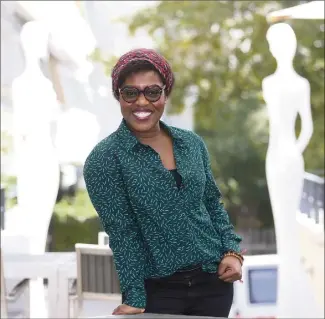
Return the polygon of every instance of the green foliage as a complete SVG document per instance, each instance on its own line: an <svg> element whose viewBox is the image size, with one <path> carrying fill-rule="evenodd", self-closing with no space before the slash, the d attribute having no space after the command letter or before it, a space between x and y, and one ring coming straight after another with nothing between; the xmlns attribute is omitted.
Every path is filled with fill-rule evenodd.
<svg viewBox="0 0 325 319"><path fill-rule="evenodd" d="M57 214L54 214L52 218L49 232L51 236L51 240L50 251L75 251L75 244L78 243L97 244L98 240L98 232L102 230L99 220L97 217L86 218L85 220L81 220L75 216L68 215L64 219L60 218Z"/></svg>
<svg viewBox="0 0 325 319"><path fill-rule="evenodd" d="M1 174L1 184L2 184L6 187L13 187L17 184L17 180L16 176L12 176L3 174Z"/></svg>
<svg viewBox="0 0 325 319"><path fill-rule="evenodd" d="M54 212L51 222L50 229L50 233L52 238L51 249L53 251L73 251L75 243L87 243L96 244L98 240L98 232L102 229L96 212L91 203L87 193L85 189L79 189L73 202L72 203L65 199L64 199L55 205Z"/></svg>
<svg viewBox="0 0 325 319"><path fill-rule="evenodd" d="M13 148L13 138L8 132L1 130L1 156L6 155L12 152Z"/></svg>
<svg viewBox="0 0 325 319"><path fill-rule="evenodd" d="M64 197L60 202L55 205L54 211L58 218L62 220L66 220L70 216L82 221L92 217L97 216L97 214L93 206L90 201L87 191L83 189L79 189L73 201L73 203Z"/></svg>
<svg viewBox="0 0 325 319"><path fill-rule="evenodd" d="M113 55L114 56L104 56L102 51L98 48L96 48L90 56L90 58L93 62L98 63L103 63L105 67L105 72L107 76L110 76L111 71L118 59L118 57Z"/></svg>
<svg viewBox="0 0 325 319"><path fill-rule="evenodd" d="M6 210L11 208L15 206L17 203L17 198L13 196L11 196L11 193L14 193L17 182L17 178L15 176L11 176L3 174L1 174L1 186L5 188L6 206Z"/></svg>
<svg viewBox="0 0 325 319"><path fill-rule="evenodd" d="M51 240L50 251L74 251L75 243L85 243L96 244L98 241L98 232L103 230L96 212L89 198L87 191L83 189L79 189L73 201L70 201L65 198L54 206L54 210L49 229ZM10 190L16 187L16 177L1 175L1 183L6 187L6 196L10 191ZM16 198L7 198L6 203L6 208L9 209L18 203L17 202Z"/></svg>
<svg viewBox="0 0 325 319"><path fill-rule="evenodd" d="M273 224L265 178L265 157L268 140L268 122L261 92L261 83L263 78L275 71L276 63L268 49L268 45L265 37L268 27L266 16L268 12L295 5L305 1L162 1L158 5L139 12L129 20L129 28L131 35L142 28L148 31L157 44L157 48L171 63L176 76L176 85L171 98L171 113L183 110L185 93L194 85L198 89L197 100L195 104L195 131L205 139L210 151L213 171L225 197L227 206L232 215L240 215L242 209L259 218L263 226ZM319 21L289 21L296 33L299 45L294 63L297 71L310 81L312 93L311 99L314 122L314 134L305 155L306 170L324 170L324 23ZM297 134L300 132L297 124Z"/></svg>

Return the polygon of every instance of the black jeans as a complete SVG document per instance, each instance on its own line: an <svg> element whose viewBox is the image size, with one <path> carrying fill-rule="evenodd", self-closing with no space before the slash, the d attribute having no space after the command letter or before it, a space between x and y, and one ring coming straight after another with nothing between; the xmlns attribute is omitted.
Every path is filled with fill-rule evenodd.
<svg viewBox="0 0 325 319"><path fill-rule="evenodd" d="M190 271L182 272L178 272L170 276L158 279L149 279L145 281L145 285L147 297L146 313L171 314L219 317L228 317L233 299L233 284L225 282L219 279L217 273L209 273L202 271L202 268Z"/></svg>

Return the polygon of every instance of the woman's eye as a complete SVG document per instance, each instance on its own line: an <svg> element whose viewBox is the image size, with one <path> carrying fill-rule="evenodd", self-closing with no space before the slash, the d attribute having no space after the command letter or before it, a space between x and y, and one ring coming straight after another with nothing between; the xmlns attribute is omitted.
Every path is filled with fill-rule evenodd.
<svg viewBox="0 0 325 319"><path fill-rule="evenodd" d="M133 90L127 90L123 92L125 93L123 94L126 94L128 96L135 96L137 93L137 91Z"/></svg>
<svg viewBox="0 0 325 319"><path fill-rule="evenodd" d="M160 91L155 89L150 89L152 90L148 90L147 93L147 94L152 95L156 95L160 93Z"/></svg>

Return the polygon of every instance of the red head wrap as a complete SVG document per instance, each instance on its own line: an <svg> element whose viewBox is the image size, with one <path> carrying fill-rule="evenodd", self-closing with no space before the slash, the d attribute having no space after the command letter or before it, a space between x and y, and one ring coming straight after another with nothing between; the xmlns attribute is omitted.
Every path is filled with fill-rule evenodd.
<svg viewBox="0 0 325 319"><path fill-rule="evenodd" d="M174 76L170 66L166 59L155 51L150 49L136 49L128 52L120 57L118 61L114 67L111 74L112 80L112 87L114 96L117 100L119 99L118 84L119 77L122 70L130 63L136 61L147 61L152 64L162 77L165 82L165 92L167 96L168 96L172 89L174 82Z"/></svg>

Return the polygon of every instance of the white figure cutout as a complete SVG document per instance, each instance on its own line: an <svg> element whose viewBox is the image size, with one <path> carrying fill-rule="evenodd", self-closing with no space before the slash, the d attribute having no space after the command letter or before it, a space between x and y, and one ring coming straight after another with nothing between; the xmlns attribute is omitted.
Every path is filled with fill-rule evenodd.
<svg viewBox="0 0 325 319"><path fill-rule="evenodd" d="M313 293L306 272L302 266L299 245L298 227L296 217L300 202L304 178L304 164L303 153L311 138L313 129L310 101L310 86L308 80L302 77L295 72L293 64L297 43L295 34L292 28L286 23L278 23L270 27L267 33L267 39L271 53L277 61L277 68L274 74L270 75L263 79L262 86L263 96L267 106L269 117L269 143L266 158L266 175L273 214L277 241L277 250L280 262L278 278L278 309L277 318L314 318L318 316ZM295 125L298 114L300 115L302 127L298 140L295 134Z"/></svg>
<svg viewBox="0 0 325 319"><path fill-rule="evenodd" d="M17 227L31 238L30 253L35 254L41 254L45 252L48 230L59 188L59 165L56 152L53 145L51 127L54 115L59 108L52 84L43 74L40 68L40 60L48 58L48 51L49 29L45 23L38 21L27 22L23 27L20 35L21 43L25 58L25 69L22 74L13 81L12 92L15 131L14 135L17 175L17 192L18 208L20 217L17 221ZM46 309L44 298L40 299L44 293L43 281L31 282L31 318L44 318Z"/></svg>

